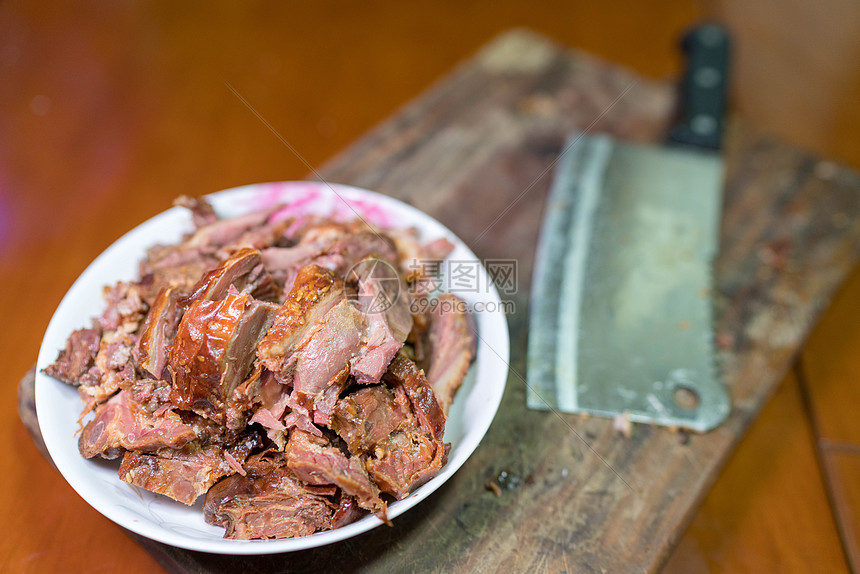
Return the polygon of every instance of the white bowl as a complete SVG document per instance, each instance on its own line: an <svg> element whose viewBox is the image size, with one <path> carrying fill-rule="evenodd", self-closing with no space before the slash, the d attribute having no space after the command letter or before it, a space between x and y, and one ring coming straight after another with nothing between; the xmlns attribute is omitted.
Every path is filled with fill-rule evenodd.
<svg viewBox="0 0 860 574"><path fill-rule="evenodd" d="M54 462L69 484L94 508L118 524L141 535L163 543L192 550L224 554L266 554L300 550L344 540L382 524L381 520L372 514L342 528L293 539L258 541L224 540L224 529L204 523L201 498L191 507L130 485L117 478L117 462L83 459L78 450L76 433L82 404L75 388L43 374L42 369L54 361L72 330L91 325L91 320L103 310L102 287L120 280L136 280L138 264L146 248L156 243L175 243L192 227L190 214L183 208L172 208L134 228L103 252L80 276L62 300L47 329L38 358L36 381L36 407L43 438ZM488 428L500 404L508 372L509 342L507 324L497 292L476 256L451 231L419 210L386 196L350 186L312 182L287 182L250 185L223 191L207 196L221 216L230 217L285 201L293 214L314 213L350 219L358 214L370 223L392 227L417 227L424 241L445 237L456 246L448 261L466 262L477 271L482 287L478 292L455 292L473 307L479 335L476 359L450 410L444 440L453 444L448 461L437 476L406 498L389 505L388 516L393 519L422 501L451 477L477 447Z"/></svg>

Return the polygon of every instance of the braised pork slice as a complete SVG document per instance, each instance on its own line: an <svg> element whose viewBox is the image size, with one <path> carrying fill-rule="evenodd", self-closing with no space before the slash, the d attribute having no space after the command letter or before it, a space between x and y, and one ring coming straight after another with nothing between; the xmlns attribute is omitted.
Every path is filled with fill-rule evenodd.
<svg viewBox="0 0 860 574"><path fill-rule="evenodd" d="M237 473L241 474L245 472L241 465L247 457L252 449L260 446L259 438L254 434L248 434L235 445L227 449L214 445L202 446L197 442L191 443L180 449L166 448L150 454L131 452L125 454L119 469L119 478L131 484L161 494L188 505L192 505L200 495L204 494L222 477Z"/></svg>
<svg viewBox="0 0 860 574"><path fill-rule="evenodd" d="M411 415L410 404L402 387L390 388L385 385L375 385L370 387L362 388L346 396L337 403L331 422L331 427L345 442L352 455L361 455L370 452L377 444L386 439L394 432L408 426Z"/></svg>
<svg viewBox="0 0 860 574"><path fill-rule="evenodd" d="M256 299L271 301L276 301L279 296L278 289L270 275L263 266L260 250L249 248L241 248L216 267L205 273L193 288L191 294L183 300L182 305L186 306L194 301L204 299L216 301L223 300L226 296L231 287L239 291L247 291Z"/></svg>
<svg viewBox="0 0 860 574"><path fill-rule="evenodd" d="M266 224L272 216L284 206L279 205L231 218L217 220L196 230L182 245L193 248L198 247L223 247L235 242L248 233Z"/></svg>
<svg viewBox="0 0 860 574"><path fill-rule="evenodd" d="M166 379L169 375L166 370L168 359L168 349L174 338L181 316L181 311L177 306L178 290L172 286L166 286L160 290L149 310L142 327L134 352L135 361L139 370L156 379Z"/></svg>
<svg viewBox="0 0 860 574"><path fill-rule="evenodd" d="M331 270L341 276L346 275L359 262L369 256L375 256L393 265L397 265L397 253L393 243L387 236L371 231L362 231L339 237L330 245L326 251L312 261L313 263Z"/></svg>
<svg viewBox="0 0 860 574"><path fill-rule="evenodd" d="M309 535L318 530L327 530L333 527L333 517L338 510L341 515L349 513L349 508L340 509L340 505L334 503L327 491L308 485L301 481L287 465L282 453L267 451L251 457L246 465L247 476L234 475L221 480L208 491L204 504L204 516L207 523L226 527L225 537L244 540L256 539L289 538ZM339 522L343 524L344 518L338 515Z"/></svg>
<svg viewBox="0 0 860 574"><path fill-rule="evenodd" d="M348 300L343 299L319 320L307 338L293 349L292 360L291 379L294 393L299 393L309 398L314 405L321 400L328 389L345 381L348 363L358 352L361 345L362 316Z"/></svg>
<svg viewBox="0 0 860 574"><path fill-rule="evenodd" d="M369 477L362 461L359 457L347 457L326 439L301 430L296 429L291 431L285 452L287 464L300 479L311 485L335 485L349 495L353 496L362 508L375 511L383 509L383 504L378 495L378 490Z"/></svg>
<svg viewBox="0 0 860 574"><path fill-rule="evenodd" d="M430 322L427 345L430 349L426 359L429 366L426 374L435 395L444 413L447 414L456 392L462 383L475 356L476 350L475 328L472 317L466 310L464 302L452 294L447 293L439 296Z"/></svg>
<svg viewBox="0 0 860 574"><path fill-rule="evenodd" d="M109 459L117 458L124 451L153 451L163 448L181 448L198 437L193 428L183 422L179 415L171 410L166 410L156 415L151 413L131 397L131 391L123 390L106 402L97 407L95 417L84 428L79 438L79 450L86 459L98 456Z"/></svg>
<svg viewBox="0 0 860 574"><path fill-rule="evenodd" d="M339 394L346 382L349 361L360 351L363 328L363 317L353 304L346 299L342 280L337 279L330 271L315 265L309 265L302 268L276 319L257 349L257 355L262 365L275 373L280 383L292 385L291 402L306 410L306 414L319 424L326 424Z"/></svg>
<svg viewBox="0 0 860 574"><path fill-rule="evenodd" d="M406 340L413 326L409 295L397 269L387 262L375 256L371 256L362 260L352 268L351 275L355 274L358 284L358 306L364 316L367 327L363 335L363 345L358 355L350 362L350 369L357 382L363 384L377 384L394 356Z"/></svg>
<svg viewBox="0 0 860 574"><path fill-rule="evenodd" d="M385 439L376 441L372 450L365 458L366 469L380 489L398 499L405 498L411 491L435 476L447 461L450 444L443 443L445 416L438 404L422 371L402 353L397 353L383 379L395 388L395 393L401 392L408 398L412 413Z"/></svg>
<svg viewBox="0 0 860 574"><path fill-rule="evenodd" d="M44 373L70 384L76 385L80 384L80 380L94 365L95 359L100 347L101 330L97 328L85 328L74 331L66 341L65 346L54 363L45 368Z"/></svg>
<svg viewBox="0 0 860 574"><path fill-rule="evenodd" d="M446 416L435 396L430 384L423 371L402 352L397 354L391 363L385 377L386 382L395 387L403 389L412 406L414 414L419 423L434 440L441 441L444 434Z"/></svg>
<svg viewBox="0 0 860 574"><path fill-rule="evenodd" d="M277 312L276 305L254 300L248 293L228 292L223 301L198 300L193 302L184 314L169 353L168 367L172 376L174 404L182 409L190 410L218 422L224 422L234 390L251 372L257 345Z"/></svg>
<svg viewBox="0 0 860 574"><path fill-rule="evenodd" d="M307 265L300 270L292 288L287 295L272 325L258 346L257 355L262 364L272 372L280 373L291 365L295 348L310 335L320 320L333 307L345 298L343 283L330 271L314 265Z"/></svg>

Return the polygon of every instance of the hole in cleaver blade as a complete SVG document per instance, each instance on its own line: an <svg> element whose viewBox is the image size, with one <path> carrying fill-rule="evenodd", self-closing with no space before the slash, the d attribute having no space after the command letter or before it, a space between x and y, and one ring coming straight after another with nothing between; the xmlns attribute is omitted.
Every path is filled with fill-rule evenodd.
<svg viewBox="0 0 860 574"><path fill-rule="evenodd" d="M713 260L717 251L723 163L718 153L618 143L605 136L580 137L559 160L544 216L531 295L527 401L529 407L612 417L627 412L630 420L705 432L719 425L730 413L730 399L718 375L714 345L711 291Z"/></svg>

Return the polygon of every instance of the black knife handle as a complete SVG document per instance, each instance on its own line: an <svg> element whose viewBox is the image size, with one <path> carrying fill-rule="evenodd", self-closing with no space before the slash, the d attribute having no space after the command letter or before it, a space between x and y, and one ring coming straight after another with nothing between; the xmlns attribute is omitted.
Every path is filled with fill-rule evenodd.
<svg viewBox="0 0 860 574"><path fill-rule="evenodd" d="M683 39L681 44L686 56L686 67L680 86L680 95L677 122L670 130L668 139L670 143L716 150L721 148L726 104L729 71L730 39L726 30L715 24L704 24L690 31Z"/></svg>

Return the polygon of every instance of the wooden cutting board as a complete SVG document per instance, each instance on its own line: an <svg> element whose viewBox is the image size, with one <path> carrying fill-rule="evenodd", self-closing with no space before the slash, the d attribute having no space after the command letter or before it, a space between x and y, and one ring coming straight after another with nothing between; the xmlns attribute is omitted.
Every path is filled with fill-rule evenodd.
<svg viewBox="0 0 860 574"><path fill-rule="evenodd" d="M726 143L727 175L720 255L715 268L717 335L722 371L733 400L733 412L725 424L707 435L688 435L663 428L636 425L630 438L619 436L608 420L525 409L525 365L529 290L534 253L553 163L569 130L608 132L619 138L642 142L659 141L672 110L674 89L580 53L569 52L530 32L514 31L500 37L426 93L319 170L328 181L358 185L398 197L439 219L469 244L481 259L515 259L518 263L518 290L507 296L517 311L508 317L511 331L511 369L500 411L481 446L451 480L427 500L387 526L329 547L282 555L238 558L189 552L135 537L170 572L290 571L303 572L362 570L388 572L654 571L661 566L732 449L792 362L813 322L860 255L860 176L753 132L739 121L732 121ZM32 374L21 381L21 418L40 441L32 403Z"/></svg>

